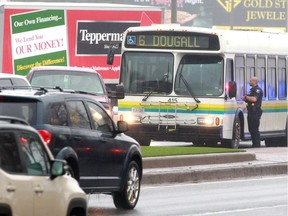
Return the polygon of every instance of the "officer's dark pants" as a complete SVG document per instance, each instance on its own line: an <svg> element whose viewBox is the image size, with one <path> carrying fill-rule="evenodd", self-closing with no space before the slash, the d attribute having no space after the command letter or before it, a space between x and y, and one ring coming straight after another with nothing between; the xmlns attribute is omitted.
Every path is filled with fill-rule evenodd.
<svg viewBox="0 0 288 216"><path fill-rule="evenodd" d="M252 143L252 147L260 147L260 136L259 129L261 114L263 113L259 113L250 111L250 113L248 110L248 117L247 115L248 125L248 129L251 135Z"/></svg>

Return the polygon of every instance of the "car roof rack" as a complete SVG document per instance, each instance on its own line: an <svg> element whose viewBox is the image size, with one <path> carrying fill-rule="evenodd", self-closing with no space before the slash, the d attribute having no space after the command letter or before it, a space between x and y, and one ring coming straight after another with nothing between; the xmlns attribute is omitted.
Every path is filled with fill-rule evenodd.
<svg viewBox="0 0 288 216"><path fill-rule="evenodd" d="M37 91L35 93L34 95L42 95L47 93L51 91L51 90L55 91L56 90L60 92L64 92L64 90L60 87L58 86L52 87L36 86L32 86L32 89Z"/></svg>
<svg viewBox="0 0 288 216"><path fill-rule="evenodd" d="M20 118L9 116L0 116L0 123L4 123L5 121L5 123L20 124L25 125L29 125L29 123L25 120Z"/></svg>
<svg viewBox="0 0 288 216"><path fill-rule="evenodd" d="M65 93L72 93L81 94L92 95L97 96L98 94L93 93L85 91L69 89L64 89L58 86L52 87L36 86L32 86L32 89L36 91L34 95L43 95L49 92L53 92L57 91Z"/></svg>

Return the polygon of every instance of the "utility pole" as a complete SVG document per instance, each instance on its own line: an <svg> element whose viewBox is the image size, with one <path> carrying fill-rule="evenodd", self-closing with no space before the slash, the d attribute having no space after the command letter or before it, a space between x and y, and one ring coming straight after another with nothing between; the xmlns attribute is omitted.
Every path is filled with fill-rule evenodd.
<svg viewBox="0 0 288 216"><path fill-rule="evenodd" d="M177 0L171 0L171 23L177 23Z"/></svg>

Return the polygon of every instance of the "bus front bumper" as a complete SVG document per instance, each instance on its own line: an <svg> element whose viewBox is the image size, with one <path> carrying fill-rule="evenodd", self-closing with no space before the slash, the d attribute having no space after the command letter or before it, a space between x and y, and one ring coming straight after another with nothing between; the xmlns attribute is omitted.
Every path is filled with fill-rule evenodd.
<svg viewBox="0 0 288 216"><path fill-rule="evenodd" d="M201 140L211 140L220 141L222 137L222 130L223 130L222 126L211 126L207 127L201 126L187 126L179 125L175 128L174 126L168 125L163 125L157 126L159 125L139 124L129 124L129 130L125 134L129 135L137 140L138 138L145 139L149 139L157 141L172 141L189 142L193 142Z"/></svg>

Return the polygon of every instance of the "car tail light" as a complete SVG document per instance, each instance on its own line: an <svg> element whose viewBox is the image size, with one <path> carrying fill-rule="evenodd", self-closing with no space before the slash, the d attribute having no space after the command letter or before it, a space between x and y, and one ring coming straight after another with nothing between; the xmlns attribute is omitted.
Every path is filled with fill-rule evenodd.
<svg viewBox="0 0 288 216"><path fill-rule="evenodd" d="M46 144L50 144L51 142L51 140L52 136L50 132L46 130L38 130L39 133L42 138Z"/></svg>

